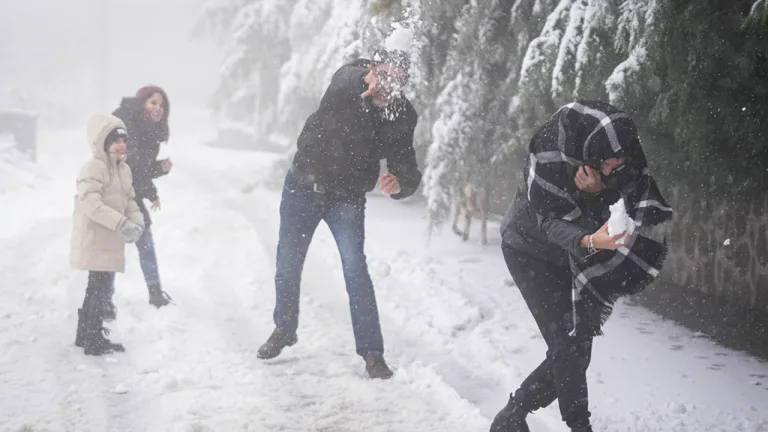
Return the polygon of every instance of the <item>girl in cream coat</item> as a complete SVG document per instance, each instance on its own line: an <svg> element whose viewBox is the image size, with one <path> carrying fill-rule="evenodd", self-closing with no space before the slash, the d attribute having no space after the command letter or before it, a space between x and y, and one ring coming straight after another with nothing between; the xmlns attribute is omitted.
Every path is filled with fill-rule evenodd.
<svg viewBox="0 0 768 432"><path fill-rule="evenodd" d="M77 179L77 194L75 198L70 261L73 268L89 271L88 283L82 309L78 310L78 323L76 345L83 347L86 355L99 355L125 350L122 345L111 341L105 337L108 332L102 321L114 319L116 314L112 300L115 272L125 272L125 243L134 243L143 232L144 220L135 200L131 171L125 160L127 134L124 123L115 116L97 115L88 120L88 137L93 156L82 168Z"/></svg>

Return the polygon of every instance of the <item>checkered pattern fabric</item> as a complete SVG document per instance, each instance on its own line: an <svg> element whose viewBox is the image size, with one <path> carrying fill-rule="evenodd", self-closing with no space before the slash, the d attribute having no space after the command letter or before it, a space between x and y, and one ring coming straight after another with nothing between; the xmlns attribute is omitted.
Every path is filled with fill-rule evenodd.
<svg viewBox="0 0 768 432"><path fill-rule="evenodd" d="M577 170L584 165L599 169L601 162L611 157L626 157L625 167L613 183L607 183L620 192L626 203L628 213L638 227L654 226L672 218L673 210L666 202L648 169L647 162L640 144L635 124L628 114L609 104L597 101L577 101L561 107L534 135L530 144L528 166L525 175L529 201L540 218L556 218L579 224L586 209L579 208L578 193L574 180ZM615 251L602 250L584 261L571 258L571 266L574 276L574 298L575 322L579 319L589 324L588 328L597 333L612 311L612 306L618 298L639 292L657 277L667 254L666 242L656 240L643 234L635 233L629 243Z"/></svg>

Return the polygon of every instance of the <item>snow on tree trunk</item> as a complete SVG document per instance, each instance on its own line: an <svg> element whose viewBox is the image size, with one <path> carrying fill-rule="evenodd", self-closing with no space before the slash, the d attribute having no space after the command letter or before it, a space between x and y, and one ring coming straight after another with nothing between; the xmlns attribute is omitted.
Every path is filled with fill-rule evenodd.
<svg viewBox="0 0 768 432"><path fill-rule="evenodd" d="M644 87L645 83L638 83L637 79L648 60L647 37L648 30L653 24L657 5L656 0L627 0L621 7L621 13L618 23L616 46L621 49L629 52L628 57L617 66L605 83L610 102L620 106L626 103L630 89L634 87Z"/></svg>
<svg viewBox="0 0 768 432"><path fill-rule="evenodd" d="M197 32L212 31L226 37L227 44L225 48L226 56L221 66L220 84L214 97L215 108L229 120L253 124L257 134L268 135L274 122L274 115L280 78L279 67L287 57L289 28L288 19L294 0L251 0L249 1L211 1L204 9L204 16L196 27Z"/></svg>
<svg viewBox="0 0 768 432"><path fill-rule="evenodd" d="M587 4L587 0L575 0L571 6L567 25L560 41L560 45L552 74L551 94L555 104L559 106L571 100L575 86L573 72L576 66L577 58L577 51L581 41L583 33L583 26L585 11Z"/></svg>
<svg viewBox="0 0 768 432"><path fill-rule="evenodd" d="M746 27L753 26L768 26L768 0L755 0L751 8L750 12L744 23Z"/></svg>
<svg viewBox="0 0 768 432"><path fill-rule="evenodd" d="M469 141L473 131L472 119L475 114L472 104L476 80L459 73L445 88L436 101L439 115L432 128L432 143L428 149L425 166L423 195L427 198L427 207L433 227L439 225L449 212L450 203L456 189L465 177L466 169L463 162L468 149L473 144Z"/></svg>
<svg viewBox="0 0 768 432"><path fill-rule="evenodd" d="M529 45L522 64L519 83L521 101L529 113L523 120L527 122L533 118L541 118L550 110L552 75L559 49L561 40L569 20L571 6L575 0L561 0L554 11L548 16L546 23L540 35L532 41Z"/></svg>
<svg viewBox="0 0 768 432"><path fill-rule="evenodd" d="M577 51L575 68L575 80L572 98L606 99L607 95L605 89L604 80L611 72L615 63L617 55L614 48L614 39L618 9L612 3L601 0L589 0L584 14L583 35Z"/></svg>
<svg viewBox="0 0 768 432"><path fill-rule="evenodd" d="M629 57L615 68L613 73L606 81L606 89L608 93L610 103L617 105L623 105L627 98L627 86L631 85L641 68L647 57L647 52L645 48L645 44L641 42L642 43L635 47Z"/></svg>

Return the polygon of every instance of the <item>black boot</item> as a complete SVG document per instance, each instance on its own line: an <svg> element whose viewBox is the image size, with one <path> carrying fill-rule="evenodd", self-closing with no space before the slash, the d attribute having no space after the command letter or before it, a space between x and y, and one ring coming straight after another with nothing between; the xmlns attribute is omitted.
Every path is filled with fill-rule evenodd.
<svg viewBox="0 0 768 432"><path fill-rule="evenodd" d="M490 428L490 432L530 432L526 420L529 411L522 408L512 395L509 401L505 407L495 416Z"/></svg>
<svg viewBox="0 0 768 432"><path fill-rule="evenodd" d="M109 334L109 330L103 326L103 310L99 306L97 300L89 302L89 306L83 312L85 324L84 328L83 347L86 355L96 355L96 356L118 352L124 352L125 348L122 344L114 343L105 337Z"/></svg>
<svg viewBox="0 0 768 432"><path fill-rule="evenodd" d="M75 345L82 348L84 346L85 330L85 314L82 308L78 308L78 320L76 336Z"/></svg>
<svg viewBox="0 0 768 432"><path fill-rule="evenodd" d="M172 302L172 298L164 291L163 291L160 284L157 283L148 285L149 297L149 304L150 304L158 308L165 306Z"/></svg>
<svg viewBox="0 0 768 432"><path fill-rule="evenodd" d="M458 229L459 228L455 225L452 226L452 231L458 236L463 236L463 233Z"/></svg>
<svg viewBox="0 0 768 432"><path fill-rule="evenodd" d="M387 364L385 360L382 355L370 355L364 357L366 365L366 370L369 375L371 379L388 379L392 377L393 373Z"/></svg>
<svg viewBox="0 0 768 432"><path fill-rule="evenodd" d="M571 431L574 432L593 432L591 426L583 426L581 427L571 428Z"/></svg>
<svg viewBox="0 0 768 432"><path fill-rule="evenodd" d="M295 345L298 341L296 333L280 329L281 328L275 328L275 329L268 339L259 349L257 355L261 359L271 359L277 357L285 347L289 347Z"/></svg>

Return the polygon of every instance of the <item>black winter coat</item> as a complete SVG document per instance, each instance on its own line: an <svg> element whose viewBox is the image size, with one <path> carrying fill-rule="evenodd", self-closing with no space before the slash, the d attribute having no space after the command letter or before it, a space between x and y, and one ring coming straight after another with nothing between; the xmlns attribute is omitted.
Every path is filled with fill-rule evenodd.
<svg viewBox="0 0 768 432"><path fill-rule="evenodd" d="M584 236L594 233L610 216L609 206L619 198L615 191L608 190L596 195L580 193L577 198L584 210L583 215L574 222L540 217L531 207L527 194L527 185L521 185L501 223L500 228L503 242L522 253L564 267L569 267L569 254L578 260L585 260L588 250L580 245Z"/></svg>
<svg viewBox="0 0 768 432"><path fill-rule="evenodd" d="M297 142L298 151L294 157L293 166L301 173L314 175L319 184L355 195L363 195L375 188L380 171L380 160L386 159L388 170L399 179L401 192L390 197L400 199L413 195L420 183L422 175L418 168L413 143L414 132L419 116L406 96L397 97L386 107L378 107L369 98L361 98L361 94L368 89L363 77L367 76L369 60L361 59L342 67L335 73L318 109L307 119Z"/></svg>
<svg viewBox="0 0 768 432"><path fill-rule="evenodd" d="M157 160L161 142L167 141L168 133L158 124L150 124L142 119L143 106L136 98L123 98L121 105L112 113L125 123L128 133L126 161L131 168L133 179L133 184L136 194L136 200L144 216L146 225L151 223L150 215L144 203L144 198L154 203L158 198L158 192L153 180L166 174L161 167L161 162Z"/></svg>

